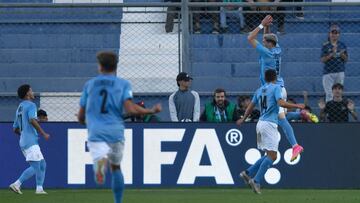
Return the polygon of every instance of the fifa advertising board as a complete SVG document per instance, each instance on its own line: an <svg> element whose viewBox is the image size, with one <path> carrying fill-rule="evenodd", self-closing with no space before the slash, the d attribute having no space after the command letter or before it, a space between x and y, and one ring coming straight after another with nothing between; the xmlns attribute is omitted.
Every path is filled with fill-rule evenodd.
<svg viewBox="0 0 360 203"><path fill-rule="evenodd" d="M256 162L264 153L256 148L256 142L255 123L247 123L239 128L233 124L181 123L159 123L155 124L133 123L128 123L125 132L125 148L123 160L121 166L127 186L136 188L151 187L231 186L236 187L245 187L239 176L240 172ZM295 123L294 128L299 143L303 145L305 150L295 161L290 162L291 148L284 135L280 143L277 159L264 175L264 186L274 188L360 188L360 161L360 155L357 151L360 136L353 132L360 132L360 125L356 123L340 124L305 124ZM91 157L86 146L87 130L82 126L76 123L42 123L43 127L52 137L46 142L41 137L39 142L47 164L47 169L44 187L49 188L95 188ZM0 123L0 168L2 176L0 183L0 187L4 188L17 179L21 173L28 165L25 161L18 144L19 137L13 133L11 123ZM24 183L24 187L34 187L35 180ZM104 187L110 187L109 177Z"/></svg>

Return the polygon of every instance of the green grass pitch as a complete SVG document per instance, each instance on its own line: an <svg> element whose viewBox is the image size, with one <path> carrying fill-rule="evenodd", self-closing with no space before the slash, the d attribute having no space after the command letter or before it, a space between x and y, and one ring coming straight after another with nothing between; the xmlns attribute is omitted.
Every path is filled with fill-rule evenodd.
<svg viewBox="0 0 360 203"><path fill-rule="evenodd" d="M124 196L123 203L360 203L360 190L313 190L309 189L305 190L292 189L288 190L280 189L263 189L261 195L256 195L249 189L234 189L236 188L224 189L220 188L192 189L126 189ZM48 195L35 195L33 190L23 190L23 195L19 195L14 193L9 190L2 189L0 192L0 202L3 203L113 203L111 190L97 189L77 189L71 190L65 189L51 190L47 190Z"/></svg>

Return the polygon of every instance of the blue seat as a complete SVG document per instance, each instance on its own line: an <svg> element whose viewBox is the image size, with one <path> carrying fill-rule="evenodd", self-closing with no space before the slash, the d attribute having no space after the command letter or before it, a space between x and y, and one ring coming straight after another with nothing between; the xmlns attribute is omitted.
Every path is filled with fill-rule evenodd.
<svg viewBox="0 0 360 203"><path fill-rule="evenodd" d="M217 88L224 88L228 91L245 92L252 92L256 90L256 89L260 87L260 82L258 78L259 77L218 77L214 76L210 77L200 77L196 76L193 81L192 84L192 88L197 91L207 92L211 92Z"/></svg>
<svg viewBox="0 0 360 203"><path fill-rule="evenodd" d="M2 72L2 77L25 77L47 78L52 77L50 78L77 77L89 77L97 75L97 63L16 63L6 64L4 63L0 65Z"/></svg>
<svg viewBox="0 0 360 203"><path fill-rule="evenodd" d="M288 92L300 92L304 91L313 92L323 92L322 83L322 77L286 77L288 78L284 78L285 82L285 86Z"/></svg>
<svg viewBox="0 0 360 203"><path fill-rule="evenodd" d="M344 87L345 91L350 92L359 92L360 82L360 77L345 77L344 83Z"/></svg>
<svg viewBox="0 0 360 203"><path fill-rule="evenodd" d="M30 77L32 78L24 77L18 77L16 78L1 78L2 83L0 85L0 92L16 92L18 87L23 84L31 84L32 88L37 92L81 92L84 84L91 77L78 77L74 78L64 77L51 77L47 78L39 77Z"/></svg>
<svg viewBox="0 0 360 203"><path fill-rule="evenodd" d="M199 34L192 34L190 38L190 47L193 48L219 48L221 47L220 42L221 44L220 39L218 35Z"/></svg>
<svg viewBox="0 0 360 203"><path fill-rule="evenodd" d="M101 48L91 49L69 49L71 48L63 49L48 48L44 49L3 49L3 51L6 51L6 55L0 55L0 63L70 63L68 62L77 63L81 62L86 63L96 63L96 53L101 50ZM115 51L117 50L112 50Z"/></svg>
<svg viewBox="0 0 360 203"><path fill-rule="evenodd" d="M193 63L192 65L193 71L193 75L200 76L213 76L226 77L230 77L232 74L232 64L228 63Z"/></svg>

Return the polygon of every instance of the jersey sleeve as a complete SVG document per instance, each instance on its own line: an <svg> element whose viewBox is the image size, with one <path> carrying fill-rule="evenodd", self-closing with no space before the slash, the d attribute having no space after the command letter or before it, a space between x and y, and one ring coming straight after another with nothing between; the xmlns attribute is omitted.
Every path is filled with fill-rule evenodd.
<svg viewBox="0 0 360 203"><path fill-rule="evenodd" d="M27 115L29 120L33 119L37 119L37 109L35 104L31 104L33 105L30 105L28 111L27 110Z"/></svg>
<svg viewBox="0 0 360 203"><path fill-rule="evenodd" d="M88 82L84 85L80 100L80 107L81 107L85 108L86 106L86 104L88 96L87 90L88 86Z"/></svg>
<svg viewBox="0 0 360 203"><path fill-rule="evenodd" d="M261 56L267 56L271 54L272 53L268 50L270 49L268 49L261 44L262 43L257 42L256 48L257 52L259 52Z"/></svg>
<svg viewBox="0 0 360 203"><path fill-rule="evenodd" d="M125 101L129 99L132 99L133 97L133 95L130 83L128 82L126 82L124 86L124 90L122 99L124 100L122 101Z"/></svg>
<svg viewBox="0 0 360 203"><path fill-rule="evenodd" d="M257 95L259 90L257 90L254 94L252 98L252 101L251 102L256 105L257 103L258 105L258 99Z"/></svg>
<svg viewBox="0 0 360 203"><path fill-rule="evenodd" d="M19 128L19 124L18 119L17 112L16 112L13 124L13 128Z"/></svg>
<svg viewBox="0 0 360 203"><path fill-rule="evenodd" d="M274 90L274 93L276 101L281 100L279 99L283 99L282 94L282 88L278 85L277 84Z"/></svg>

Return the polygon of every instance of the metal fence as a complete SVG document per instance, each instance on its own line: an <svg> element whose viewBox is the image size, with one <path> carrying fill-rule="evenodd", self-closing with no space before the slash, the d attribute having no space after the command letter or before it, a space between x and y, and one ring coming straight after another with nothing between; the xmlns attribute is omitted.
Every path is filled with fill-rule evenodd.
<svg viewBox="0 0 360 203"><path fill-rule="evenodd" d="M40 33L50 42L45 41L40 47L42 40L33 35L34 41L21 41L26 47L13 46L10 41L3 40L0 44L0 69L4 75L0 77L0 81L3 86L13 86L12 91L2 88L0 98L2 109L1 121L11 121L18 102L13 92L18 84L40 79L68 81L63 83L64 88L68 84L75 86L76 92L59 87L60 91L56 91L57 86L42 85L37 105L49 112L49 121L76 121L74 115L77 111L80 92L83 82L96 74L95 52L104 49L110 49L119 52L119 62L118 75L131 81L135 95L135 101L144 101L149 106L160 101L164 105L164 111L160 115L162 121L169 121L168 96L178 88L175 79L179 71L187 71L194 79L192 89L200 93L202 110L206 102L212 101L212 91L219 86L228 91L228 99L236 104L239 96L250 96L260 84L259 80L260 66L258 61L259 55L247 40L248 33L257 27L265 15L272 14L274 21L270 27L272 32L277 34L278 42L282 49L281 71L289 97L298 102L304 102L303 91L308 95L306 100L313 113L320 117L320 112L326 111L324 121L334 120L344 121L348 118L353 121L352 116L360 105L360 93L358 88L360 84L360 58L359 54L360 36L360 3L221 3L187 2L181 3L123 4L48 4L37 5L21 4L14 5L0 4L0 14L6 17L0 22L4 29L0 33L4 40L11 34L23 34L7 28L20 23L42 31L40 25L52 26L53 31ZM103 28L89 25L108 23L113 26L116 32L106 34L86 40L75 38L76 32L97 33ZM46 51L62 53L58 50L65 50L61 61L48 62L38 59ZM47 70L48 65L63 68L60 64L78 64L73 66L79 73L72 75L67 72ZM18 64L23 64L35 71L34 66L43 67L35 77L25 68L17 72ZM22 60L9 60L8 53L15 55L23 55ZM333 91L331 87L336 83L342 84L344 89L337 85ZM262 44L262 30L257 39ZM46 35L53 35L53 40L47 39ZM75 25L79 30L64 25ZM92 72L83 67L92 67ZM118 40L108 40L116 38L117 31ZM332 90L336 98L332 99ZM63 35L56 35L64 30ZM81 67L86 74L81 74Z"/></svg>

